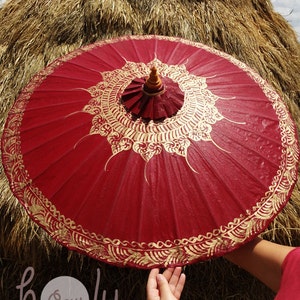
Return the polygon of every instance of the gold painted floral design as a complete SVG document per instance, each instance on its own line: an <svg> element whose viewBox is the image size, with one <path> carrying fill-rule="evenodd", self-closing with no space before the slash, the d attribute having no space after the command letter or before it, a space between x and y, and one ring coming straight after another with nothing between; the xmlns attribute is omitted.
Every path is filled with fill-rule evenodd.
<svg viewBox="0 0 300 300"><path fill-rule="evenodd" d="M190 140L197 141L212 141L211 133L213 129L213 125L223 118L215 105L219 97L213 94L207 87L206 78L194 75L189 73L184 65L168 65L156 59L147 64L143 63L126 62L122 68L101 73L103 77L103 81L88 89L92 98L88 104L84 107L83 111L93 115L92 126L89 134L99 134L106 137L111 146L113 156L114 154L131 149L140 155L147 162L155 155L160 154L163 149L170 153L173 153L187 158L187 150L190 145ZM182 107L175 116L166 119L162 122L157 122L151 121L147 124L140 119L136 120L132 120L131 114L127 112L120 102L121 94L134 78L142 78L149 75L149 71L152 66L156 67L162 77L168 77L178 84L179 88L184 92L184 103Z"/></svg>

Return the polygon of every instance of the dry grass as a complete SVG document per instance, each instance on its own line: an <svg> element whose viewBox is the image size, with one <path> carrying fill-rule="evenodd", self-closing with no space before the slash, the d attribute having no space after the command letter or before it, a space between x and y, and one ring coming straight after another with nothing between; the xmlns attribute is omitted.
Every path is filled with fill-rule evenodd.
<svg viewBox="0 0 300 300"><path fill-rule="evenodd" d="M20 91L35 73L43 68L56 58L83 45L102 39L129 34L155 34L178 36L201 42L231 54L258 71L260 75L272 84L285 101L299 128L300 124L299 102L300 96L300 47L294 32L286 21L273 11L270 1L258 0L139 0L54 0L50 1L28 0L11 0L0 11L0 117L0 128L2 129L7 112ZM144 287L147 275L146 271L116 268L95 261L79 254L68 251L49 239L47 235L30 220L11 193L1 166L0 171L0 271L0 299L19 299L15 286L19 283L22 273L27 266L34 265L36 272L33 286L38 296L41 289L51 278L65 274L79 278L89 289L92 299L97 268L101 268L101 281L100 290L107 289L107 299L113 299L114 289L119 289L119 299L145 299ZM188 281L182 299L272 299L273 295L270 291L246 273L220 258L215 260L186 267ZM299 179L289 203L264 234L265 238L286 244L300 245L300 184Z"/></svg>

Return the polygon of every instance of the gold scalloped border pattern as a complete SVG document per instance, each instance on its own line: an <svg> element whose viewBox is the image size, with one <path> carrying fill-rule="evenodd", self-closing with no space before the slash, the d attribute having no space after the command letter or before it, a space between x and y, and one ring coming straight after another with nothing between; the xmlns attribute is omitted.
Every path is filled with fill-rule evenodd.
<svg viewBox="0 0 300 300"><path fill-rule="evenodd" d="M83 111L93 115L92 126L89 135L98 134L102 136L106 136L112 150L112 156L120 152L131 149L140 155L147 162L155 155L159 155L163 149L170 153L182 156L188 161L187 152L189 146L191 145L190 140L199 141L201 140L214 142L211 136L214 124L223 119L223 117L218 111L214 103L220 98L207 89L206 78L189 74L184 65L167 65L156 58L148 63L137 63L126 61L125 65L120 69L102 73L103 81L99 82L97 85L87 89L92 98L89 102L83 109ZM178 83L179 87L184 94L184 104L174 117L165 119L164 122L155 122L151 121L146 124L140 119L133 121L131 116L120 103L119 99L126 88L134 78L142 78L147 76L152 66L156 66L163 78L167 77Z"/></svg>

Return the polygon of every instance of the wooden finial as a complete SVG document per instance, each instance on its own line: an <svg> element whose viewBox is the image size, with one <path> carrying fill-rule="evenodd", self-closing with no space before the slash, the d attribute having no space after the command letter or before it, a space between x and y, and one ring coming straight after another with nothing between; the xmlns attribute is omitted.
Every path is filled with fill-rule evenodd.
<svg viewBox="0 0 300 300"><path fill-rule="evenodd" d="M162 87L162 82L158 74L156 67L152 67L151 70L150 76L147 79L145 83L145 88L154 92L159 91Z"/></svg>

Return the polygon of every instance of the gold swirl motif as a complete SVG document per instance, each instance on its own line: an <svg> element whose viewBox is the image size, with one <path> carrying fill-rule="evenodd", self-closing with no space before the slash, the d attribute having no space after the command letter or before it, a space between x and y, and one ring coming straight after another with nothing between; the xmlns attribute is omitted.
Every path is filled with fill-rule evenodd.
<svg viewBox="0 0 300 300"><path fill-rule="evenodd" d="M33 91L59 64L95 47L128 39L128 37L121 38L109 41L102 41L72 53L56 61L32 79L31 83L25 88L13 107L2 136L2 160L14 194L23 204L30 215L34 220L47 230L50 236L60 241L63 245L90 255L94 258L118 265L137 265L144 268L174 264L186 264L210 257L217 253L221 255L229 249L233 249L254 234L260 232L285 203L297 176L297 165L299 157L298 141L296 137L295 128L288 111L275 91L258 75L247 66L229 55L201 44L176 38L156 36L156 39L174 41L204 49L227 59L244 71L257 83L271 102L279 120L282 145L281 163L269 189L258 203L246 212L225 225L215 229L205 234L176 240L159 241L148 243L129 241L114 240L89 231L64 216L32 183L23 161L23 157L20 147L20 126L25 108ZM98 117L105 108L98 105L97 95L85 108L86 112ZM143 134L143 130L131 132L129 139L123 142L130 148L134 146L130 143ZM171 139L164 139L165 135L160 132L159 138L152 140L153 145L145 145L159 149L156 143L160 143ZM97 130L108 120L97 118L101 126L96 128L90 131L94 134L102 134ZM158 128L151 123L147 128L150 134L155 134ZM153 36L134 36L130 39L151 39ZM145 130L144 126L137 121L132 127ZM104 137L115 131L118 126L111 131L103 130ZM132 122L128 119L123 117L121 122ZM123 143L115 142L124 149ZM180 150L178 155L184 155L184 151ZM168 127L173 127L173 118ZM117 153L123 150L117 149L112 152ZM102 87L94 89L103 92ZM178 143L174 138L171 142ZM177 152L178 146L174 146ZM166 148L167 143L163 143ZM174 122L177 123L177 117Z"/></svg>
<svg viewBox="0 0 300 300"><path fill-rule="evenodd" d="M212 129L212 125L224 118L218 111L215 104L219 98L207 89L206 78L189 74L184 65L168 65L155 58L154 60L146 64L144 63L126 62L122 68L107 72L102 73L103 81L99 82L96 86L92 86L88 90L92 98L89 103L84 107L83 111L93 115L92 126L90 131L90 135L99 134L106 137L111 146L113 156L120 152L131 149L140 155L147 162L155 155L159 155L163 147L167 152L176 154L187 158L187 150L190 145L190 139L196 141L212 141L211 135ZM152 122L146 124L141 120L132 120L131 116L120 103L120 99L123 92L134 78L142 78L147 77L152 66L156 67L162 77L168 77L178 84L180 89L184 92L184 104L174 117L165 119L162 123Z"/></svg>

